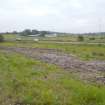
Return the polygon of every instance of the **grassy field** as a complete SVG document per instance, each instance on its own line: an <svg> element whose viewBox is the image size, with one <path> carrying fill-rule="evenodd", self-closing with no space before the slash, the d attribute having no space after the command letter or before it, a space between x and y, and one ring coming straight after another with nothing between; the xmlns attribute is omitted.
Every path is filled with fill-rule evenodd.
<svg viewBox="0 0 105 105"><path fill-rule="evenodd" d="M41 61L36 60L21 54L16 53L11 51L6 51L0 50L0 105L105 105L105 86L94 83L94 84L89 82L89 83L85 82L82 80L76 75L75 74L65 70L52 64L45 63ZM26 41L10 41L12 42L7 41L2 43L0 43L0 47L21 47L34 48L55 49L65 53L71 54L83 60L105 60L105 45L99 44L95 45L91 44L80 44L60 43L53 43L45 41L44 42L45 39L42 40L38 42ZM6 37L4 37L8 39L8 38L12 39L14 35ZM68 41L65 39L63 39L63 41Z"/></svg>
<svg viewBox="0 0 105 105"><path fill-rule="evenodd" d="M81 44L82 45L74 44L65 44L61 43L63 44L50 43L38 42L39 43L31 42L3 42L5 43L1 43L0 46L12 46L16 47L14 46L21 47L26 47L41 48L46 48L57 49L63 51L63 52L75 55L78 57L83 60L105 60L105 45L99 45L101 44L95 45Z"/></svg>
<svg viewBox="0 0 105 105"><path fill-rule="evenodd" d="M3 35L5 40L11 40L16 39L16 34L7 34Z"/></svg>
<svg viewBox="0 0 105 105"><path fill-rule="evenodd" d="M43 41L54 41L67 42L78 42L79 40L78 41L78 36L83 36L81 35L59 35L58 37L54 37L44 38L40 39ZM87 42L90 43L88 42L97 43L105 43L105 35L83 35L84 40L83 41L83 42Z"/></svg>
<svg viewBox="0 0 105 105"><path fill-rule="evenodd" d="M1 51L0 52L0 105L28 105L26 104L31 105L105 105L105 87L103 86L97 86L89 84L84 83L78 80L72 76L71 75L68 71L65 71L54 65L49 64L45 63L25 57L25 56L16 53L12 53Z"/></svg>
<svg viewBox="0 0 105 105"><path fill-rule="evenodd" d="M31 41L36 38L37 38L41 41L46 41L44 42L48 41L52 42L52 41L56 42L54 41L63 42L78 42L79 41L78 38L79 35L60 35L56 37L32 37L22 36L14 34L5 34L4 37L6 40L17 40L15 39L20 37L22 40L31 40ZM83 38L84 36L84 40L81 42L87 42L90 43L88 42L97 43L105 43L105 35L84 35Z"/></svg>

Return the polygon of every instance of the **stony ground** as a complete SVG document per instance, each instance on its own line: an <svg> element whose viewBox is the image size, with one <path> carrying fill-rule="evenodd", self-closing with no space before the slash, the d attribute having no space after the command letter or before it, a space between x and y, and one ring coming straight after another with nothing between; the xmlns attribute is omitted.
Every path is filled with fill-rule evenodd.
<svg viewBox="0 0 105 105"><path fill-rule="evenodd" d="M76 74L79 74L79 77L84 80L95 81L99 83L103 83L104 85L105 81L105 61L83 61L73 55L63 53L62 51L58 50L50 49L34 48L27 48L11 47L0 47L1 50L4 50L8 52L15 52L23 54L26 56L36 59L41 60L48 63L54 64L58 66L59 66L65 70L69 70L67 71L72 72Z"/></svg>

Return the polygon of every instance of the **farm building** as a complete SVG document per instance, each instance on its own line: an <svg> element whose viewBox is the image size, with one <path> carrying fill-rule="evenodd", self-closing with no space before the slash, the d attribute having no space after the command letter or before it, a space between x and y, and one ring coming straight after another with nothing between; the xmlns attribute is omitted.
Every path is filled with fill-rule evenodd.
<svg viewBox="0 0 105 105"><path fill-rule="evenodd" d="M46 34L45 37L57 37L57 34Z"/></svg>
<svg viewBox="0 0 105 105"><path fill-rule="evenodd" d="M17 35L16 38L17 41L23 41L21 40L28 41L33 41L38 42L40 40L36 37L38 37L38 35L31 35L27 36Z"/></svg>

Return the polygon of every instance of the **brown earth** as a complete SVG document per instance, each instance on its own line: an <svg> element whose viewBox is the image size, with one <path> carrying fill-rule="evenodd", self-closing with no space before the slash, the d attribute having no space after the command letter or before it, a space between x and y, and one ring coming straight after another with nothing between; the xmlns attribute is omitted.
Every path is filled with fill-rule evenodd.
<svg viewBox="0 0 105 105"><path fill-rule="evenodd" d="M99 83L103 83L104 85L105 81L105 76L104 78L105 70L105 61L83 61L73 55L63 53L62 51L58 50L51 49L37 48L26 48L20 47L22 48L16 47L0 47L1 50L3 50L11 52L15 52L20 53L32 58L36 59L52 64L54 64L64 69L76 74L79 74L79 77L84 80L94 81Z"/></svg>

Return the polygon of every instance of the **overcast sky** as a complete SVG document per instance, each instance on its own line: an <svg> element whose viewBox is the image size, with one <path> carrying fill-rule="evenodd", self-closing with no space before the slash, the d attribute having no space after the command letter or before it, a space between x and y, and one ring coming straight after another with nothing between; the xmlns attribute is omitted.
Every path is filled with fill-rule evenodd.
<svg viewBox="0 0 105 105"><path fill-rule="evenodd" d="M7 31L11 31L16 30L20 31L26 28L42 30L58 31L63 32L73 32L77 33L86 32L90 32L105 31L105 0L0 0L0 31L2 32Z"/></svg>

